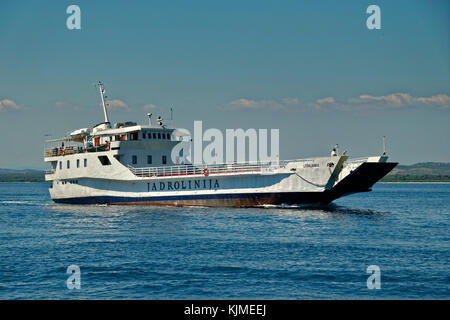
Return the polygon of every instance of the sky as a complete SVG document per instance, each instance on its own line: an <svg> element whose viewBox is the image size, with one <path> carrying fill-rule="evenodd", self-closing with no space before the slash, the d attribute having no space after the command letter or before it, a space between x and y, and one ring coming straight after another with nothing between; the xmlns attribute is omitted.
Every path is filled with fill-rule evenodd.
<svg viewBox="0 0 450 320"><path fill-rule="evenodd" d="M336 143L352 157L375 155L382 153L382 136L386 136L387 150L391 160L406 164L431 161L450 162L450 46L450 1L233 1L23 1L1 0L0 8L0 168L45 168L43 157L44 139L59 137L79 128L91 127L104 120L98 92L93 83L103 80L110 103L109 111L111 122L131 121L147 124L147 111L168 119L172 105L174 126L193 130L194 120L203 120L203 128L280 129L280 159L328 156ZM66 8L77 4L81 11L81 29L68 30ZM382 29L367 29L366 21L371 14L365 12L369 5L379 5Z"/></svg>

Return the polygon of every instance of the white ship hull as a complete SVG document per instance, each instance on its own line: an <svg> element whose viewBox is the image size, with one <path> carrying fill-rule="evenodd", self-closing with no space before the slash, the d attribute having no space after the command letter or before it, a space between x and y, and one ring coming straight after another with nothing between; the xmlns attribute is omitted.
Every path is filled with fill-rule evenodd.
<svg viewBox="0 0 450 320"><path fill-rule="evenodd" d="M278 166L259 165L255 166L238 166L234 165L228 170L223 170L227 165L211 166L211 172L206 175L200 169L198 174L188 170L179 170L184 166L177 166L178 171L173 174L145 176L145 170L141 170L144 174L136 175L133 171L114 160L108 168L111 172L105 176L104 167L97 161L89 161L100 167L87 170L80 170L78 176L76 169L71 170L70 174L63 169L49 173L46 178L53 181L50 191L51 198L56 202L78 204L132 204L186 206L256 206L270 204L290 204L322 202L327 203L329 197L327 191L333 187L347 156L319 158L286 162ZM61 157L64 162L71 158L75 159L77 155ZM86 155L94 158L99 154Z"/></svg>

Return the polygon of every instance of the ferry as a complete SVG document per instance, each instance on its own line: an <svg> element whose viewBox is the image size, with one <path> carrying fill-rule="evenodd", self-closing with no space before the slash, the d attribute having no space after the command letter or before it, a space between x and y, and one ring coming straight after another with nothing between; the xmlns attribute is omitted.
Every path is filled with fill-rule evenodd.
<svg viewBox="0 0 450 320"><path fill-rule="evenodd" d="M51 166L45 175L46 181L52 182L49 191L52 200L57 203L78 204L143 205L195 206L217 207L221 206L244 207L271 205L323 203L327 204L340 197L351 193L368 191L372 185L390 171L396 164L387 165L385 159L370 162L370 159L353 163L346 163L348 156L344 155L280 161L273 163L257 161L258 162L206 164L179 163L178 159L174 162L171 156L172 149L182 142L182 132L165 124L160 116L155 126L151 122L151 114L149 114L149 125L143 125L132 122L124 122L111 125L108 115L104 85L100 81L98 85L105 120L91 128L78 129L63 137L46 141L43 160ZM371 169L366 166L371 163L376 165Z"/></svg>

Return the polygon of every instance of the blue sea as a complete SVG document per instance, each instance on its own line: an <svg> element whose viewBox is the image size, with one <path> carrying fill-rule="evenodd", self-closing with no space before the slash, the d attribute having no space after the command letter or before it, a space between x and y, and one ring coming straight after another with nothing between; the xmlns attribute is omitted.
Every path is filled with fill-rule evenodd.
<svg viewBox="0 0 450 320"><path fill-rule="evenodd" d="M54 204L49 197L46 183L0 183L0 299L450 299L450 184L376 184L372 192L344 197L325 207L203 208L134 206L82 206ZM67 267L77 265L80 271L80 289L67 289ZM378 266L380 289L369 289L367 268L372 265Z"/></svg>

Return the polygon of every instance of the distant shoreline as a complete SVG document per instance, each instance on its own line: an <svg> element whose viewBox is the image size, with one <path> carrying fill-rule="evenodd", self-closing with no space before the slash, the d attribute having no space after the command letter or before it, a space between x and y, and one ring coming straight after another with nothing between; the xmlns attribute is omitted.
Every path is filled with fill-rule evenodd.
<svg viewBox="0 0 450 320"><path fill-rule="evenodd" d="M43 183L47 182L50 183L50 181L0 181L0 183Z"/></svg>

